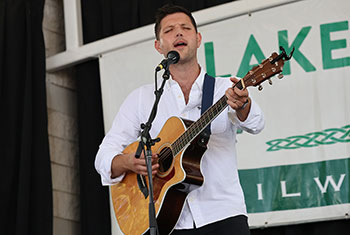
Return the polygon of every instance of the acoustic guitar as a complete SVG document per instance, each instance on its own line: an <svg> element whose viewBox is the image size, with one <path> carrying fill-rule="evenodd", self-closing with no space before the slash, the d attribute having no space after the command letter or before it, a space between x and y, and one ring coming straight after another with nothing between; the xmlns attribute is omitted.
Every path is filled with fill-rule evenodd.
<svg viewBox="0 0 350 235"><path fill-rule="evenodd" d="M188 193L181 191L184 183L202 185L203 181L203 177L200 170L200 162L206 147L198 143L197 139L199 135L205 128L210 123L228 106L226 97L225 95L213 105L195 122L182 119L178 117L172 117L168 119L162 128L158 136L161 140L152 147L152 152L158 154L159 158L159 168L157 174L153 177L155 212L156 214L159 233L163 235L171 233L178 220ZM137 174L132 172L128 172L121 182L111 186L111 194L116 218L121 231L126 235L138 235L146 233L149 228L148 205L149 201L140 190L137 179ZM274 53L260 64L249 71L239 82L234 85L240 89L246 88L250 86L258 86L261 91L261 83L273 76L279 73L279 78L283 77L282 72L285 61L290 59L294 50L287 56L285 50L281 47L282 54ZM138 146L138 142L134 142L125 148L123 153L132 153L136 152Z"/></svg>

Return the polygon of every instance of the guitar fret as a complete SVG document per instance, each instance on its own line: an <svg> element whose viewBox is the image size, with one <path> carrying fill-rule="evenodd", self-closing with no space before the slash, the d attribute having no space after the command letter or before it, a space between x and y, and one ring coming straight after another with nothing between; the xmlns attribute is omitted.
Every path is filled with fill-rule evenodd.
<svg viewBox="0 0 350 235"><path fill-rule="evenodd" d="M216 112L218 112L220 109L219 105L221 104L219 102L217 106L214 106Z"/></svg>
<svg viewBox="0 0 350 235"><path fill-rule="evenodd" d="M188 129L171 144L173 151L174 156L180 152L186 145L192 141L195 137L199 135L202 130L211 122L213 121L213 119L227 107L227 100L226 96L224 96L221 98L202 115L198 120L190 125Z"/></svg>
<svg viewBox="0 0 350 235"><path fill-rule="evenodd" d="M206 115L205 118L205 122L209 122L210 121L210 117Z"/></svg>

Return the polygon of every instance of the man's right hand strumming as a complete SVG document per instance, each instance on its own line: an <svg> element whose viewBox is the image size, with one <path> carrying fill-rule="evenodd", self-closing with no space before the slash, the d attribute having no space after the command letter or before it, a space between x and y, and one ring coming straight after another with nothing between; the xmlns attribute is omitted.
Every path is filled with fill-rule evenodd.
<svg viewBox="0 0 350 235"><path fill-rule="evenodd" d="M136 158L134 153L129 153L127 154L122 154L116 155L112 161L111 170L111 178L115 178L128 171L130 171L143 175L147 176L147 168L143 152L140 157L141 158ZM159 166L158 161L158 155L156 154L152 154L152 174L155 175Z"/></svg>

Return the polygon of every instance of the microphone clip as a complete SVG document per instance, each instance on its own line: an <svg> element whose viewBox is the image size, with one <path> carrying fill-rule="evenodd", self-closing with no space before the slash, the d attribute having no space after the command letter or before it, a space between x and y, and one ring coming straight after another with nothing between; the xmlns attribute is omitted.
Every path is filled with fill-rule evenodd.
<svg viewBox="0 0 350 235"><path fill-rule="evenodd" d="M162 60L160 64L155 68L156 72L157 72L163 69L168 70L168 69L171 64L175 64L179 61L180 57L179 53L176 51L171 51L167 53L167 58Z"/></svg>

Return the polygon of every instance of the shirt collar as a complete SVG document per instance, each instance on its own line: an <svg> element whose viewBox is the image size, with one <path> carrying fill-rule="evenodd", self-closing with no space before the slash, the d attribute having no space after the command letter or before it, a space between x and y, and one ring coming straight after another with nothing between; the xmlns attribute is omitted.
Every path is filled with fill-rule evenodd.
<svg viewBox="0 0 350 235"><path fill-rule="evenodd" d="M202 90L203 85L204 81L204 78L206 73L204 69L200 66L200 73L196 79L192 86L196 86L199 90ZM168 90L169 89L173 86L173 85L178 84L175 80L172 79L172 76L170 76L170 78L166 86Z"/></svg>

